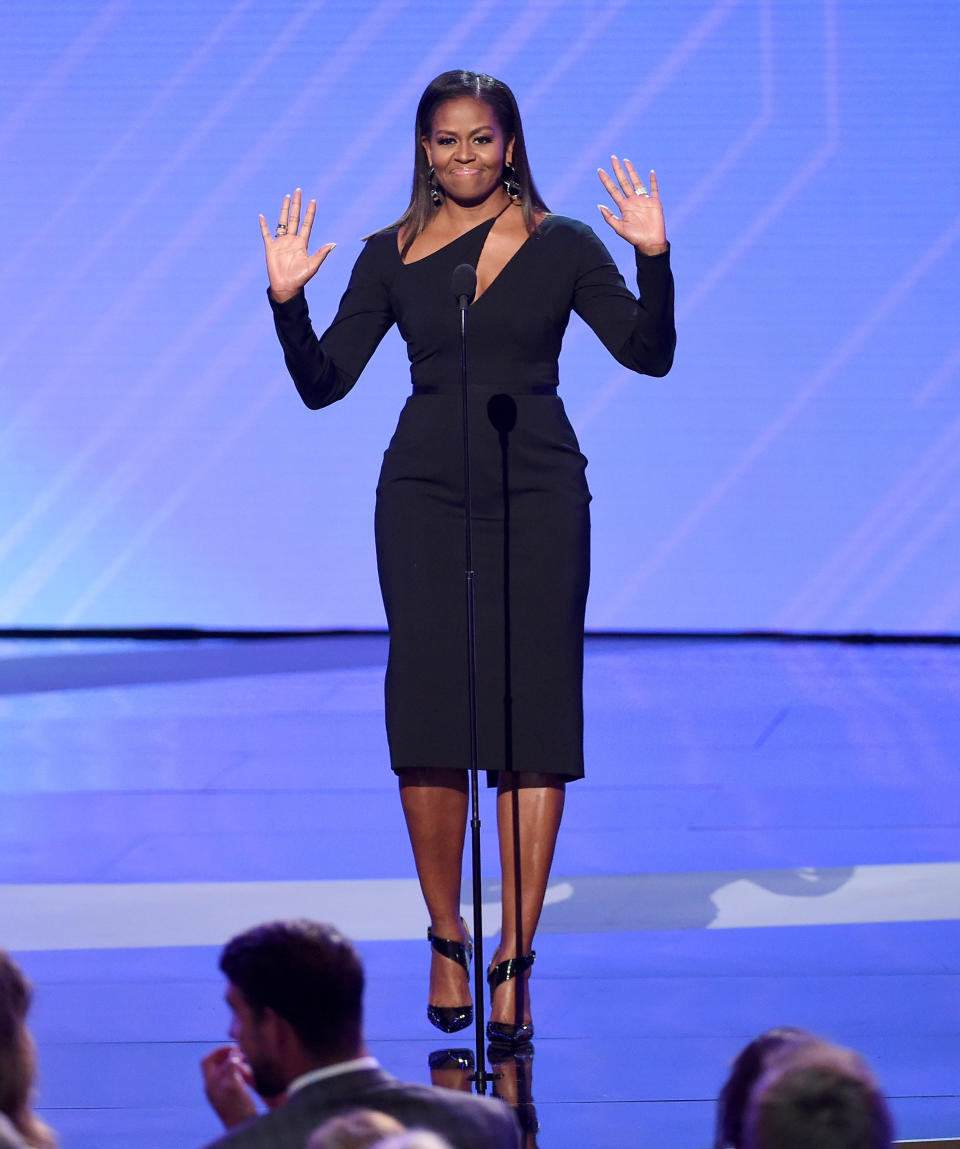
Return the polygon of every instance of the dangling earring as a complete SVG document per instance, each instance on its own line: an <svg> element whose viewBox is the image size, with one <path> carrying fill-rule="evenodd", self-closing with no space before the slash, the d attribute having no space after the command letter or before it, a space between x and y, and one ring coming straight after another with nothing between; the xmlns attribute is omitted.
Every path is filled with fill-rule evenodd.
<svg viewBox="0 0 960 1149"><path fill-rule="evenodd" d="M430 198L435 208L440 208L444 201L445 194L436 177L435 168L431 166L428 173L428 181L430 192Z"/></svg>
<svg viewBox="0 0 960 1149"><path fill-rule="evenodd" d="M504 189L509 198L515 203L521 200L523 190L519 182L515 168L512 162L508 161L504 164L503 175L503 183Z"/></svg>

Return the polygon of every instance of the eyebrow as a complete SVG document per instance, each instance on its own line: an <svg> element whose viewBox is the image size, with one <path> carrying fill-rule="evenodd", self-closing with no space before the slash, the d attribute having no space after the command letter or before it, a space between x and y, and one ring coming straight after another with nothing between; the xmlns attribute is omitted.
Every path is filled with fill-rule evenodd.
<svg viewBox="0 0 960 1149"><path fill-rule="evenodd" d="M467 134L472 135L482 131L491 132L495 130L494 126L487 124L472 128ZM436 127L432 130L434 135L444 134L453 135L458 135L455 130L447 128Z"/></svg>

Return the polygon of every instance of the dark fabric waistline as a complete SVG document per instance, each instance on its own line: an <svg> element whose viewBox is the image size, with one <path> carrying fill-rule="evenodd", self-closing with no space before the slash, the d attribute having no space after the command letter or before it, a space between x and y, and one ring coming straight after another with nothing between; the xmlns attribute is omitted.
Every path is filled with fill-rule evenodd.
<svg viewBox="0 0 960 1149"><path fill-rule="evenodd" d="M470 391L494 394L503 393L513 395L556 395L558 385L541 384L521 386L513 385L502 387L487 385L480 387L470 384ZM412 389L412 395L434 395L438 394L459 395L459 387L440 387L435 385L413 384Z"/></svg>

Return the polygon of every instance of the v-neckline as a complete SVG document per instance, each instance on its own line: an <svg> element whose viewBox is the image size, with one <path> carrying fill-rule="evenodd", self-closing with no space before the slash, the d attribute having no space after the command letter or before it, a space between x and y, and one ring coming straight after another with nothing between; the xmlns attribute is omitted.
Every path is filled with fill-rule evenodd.
<svg viewBox="0 0 960 1149"><path fill-rule="evenodd" d="M397 248L397 253L402 267L407 268L416 266L447 250L464 238L472 235L482 228L487 227L487 234L483 239L477 259L477 266L479 265L489 233L496 222L511 205L508 204L500 213L483 221L452 239L447 243L424 256L408 263L404 262ZM475 296L471 306L476 306L488 293L510 266L527 244L531 238L529 234L517 248L479 295Z"/></svg>

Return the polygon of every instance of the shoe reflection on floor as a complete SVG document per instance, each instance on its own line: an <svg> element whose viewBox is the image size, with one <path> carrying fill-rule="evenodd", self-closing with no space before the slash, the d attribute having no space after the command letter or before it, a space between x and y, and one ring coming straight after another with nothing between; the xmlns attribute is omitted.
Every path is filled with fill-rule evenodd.
<svg viewBox="0 0 960 1149"><path fill-rule="evenodd" d="M540 1127L535 1109L532 1090L533 1044L528 1043L515 1048L488 1046L487 1055L491 1070L492 1095L499 1098L514 1109L522 1132L524 1149L538 1149L537 1137ZM472 1079L475 1069L475 1059L473 1051L467 1048L447 1048L431 1052L428 1059L431 1084L470 1093L473 1087Z"/></svg>

